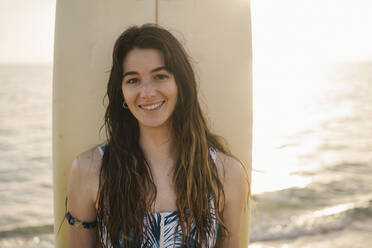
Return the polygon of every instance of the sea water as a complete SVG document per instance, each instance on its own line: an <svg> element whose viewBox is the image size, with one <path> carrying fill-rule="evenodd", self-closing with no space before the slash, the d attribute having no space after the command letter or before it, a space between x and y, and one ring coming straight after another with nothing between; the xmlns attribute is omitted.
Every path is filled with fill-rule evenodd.
<svg viewBox="0 0 372 248"><path fill-rule="evenodd" d="M0 72L0 247L53 247L53 210L52 187L51 138L51 107L52 65L0 65Z"/></svg>
<svg viewBox="0 0 372 248"><path fill-rule="evenodd" d="M349 62L331 66L325 74L317 77L310 75L282 80L273 78L257 82L255 95L254 116L253 168L252 183L254 198L257 204L256 211L253 215L251 229L251 248L267 248L271 247L288 248L296 247L301 248L308 247L347 248L372 247L372 72L372 62Z"/></svg>
<svg viewBox="0 0 372 248"><path fill-rule="evenodd" d="M365 63L346 67L350 72L340 76L313 80L300 78L293 82L270 79L255 86L252 188L256 207L252 215L250 248L267 248L271 247L288 248L342 248L367 248L372 246L372 121L372 80L367 71L372 71L372 64ZM1 65L0 71L0 247L53 247L53 212L52 189L51 139L51 111L52 65Z"/></svg>

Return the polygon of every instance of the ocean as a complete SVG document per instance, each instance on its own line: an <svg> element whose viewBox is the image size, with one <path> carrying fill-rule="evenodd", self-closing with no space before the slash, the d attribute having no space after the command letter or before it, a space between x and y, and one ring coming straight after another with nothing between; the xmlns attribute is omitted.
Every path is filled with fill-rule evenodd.
<svg viewBox="0 0 372 248"><path fill-rule="evenodd" d="M250 248L303 248L307 247L326 248L365 248L372 247L372 75L372 62L345 62L332 65L315 76L310 73L282 79L255 80L254 99L253 164L252 184L256 209L252 219Z"/></svg>
<svg viewBox="0 0 372 248"><path fill-rule="evenodd" d="M365 248L372 247L372 121L372 73L372 63L361 62L338 67L326 77L318 78L300 78L288 80L268 79L256 82L254 88L254 122L252 187L256 208L252 215L250 248ZM0 247L28 247L53 247L53 209L52 186L51 141L51 119L52 65L0 65L0 221Z"/></svg>
<svg viewBox="0 0 372 248"><path fill-rule="evenodd" d="M53 247L53 202L52 179L51 144L51 109L52 65L0 65L0 72L0 194L0 247Z"/></svg>

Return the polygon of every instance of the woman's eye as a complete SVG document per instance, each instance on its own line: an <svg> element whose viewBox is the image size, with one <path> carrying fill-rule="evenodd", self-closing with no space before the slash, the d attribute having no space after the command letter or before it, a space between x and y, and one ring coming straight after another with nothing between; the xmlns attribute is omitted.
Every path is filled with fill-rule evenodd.
<svg viewBox="0 0 372 248"><path fill-rule="evenodd" d="M127 82L127 84L134 84L138 82L139 80L136 78L131 78L133 79L129 79Z"/></svg>
<svg viewBox="0 0 372 248"><path fill-rule="evenodd" d="M165 74L157 74L155 77L155 79L161 80L169 78L169 76Z"/></svg>

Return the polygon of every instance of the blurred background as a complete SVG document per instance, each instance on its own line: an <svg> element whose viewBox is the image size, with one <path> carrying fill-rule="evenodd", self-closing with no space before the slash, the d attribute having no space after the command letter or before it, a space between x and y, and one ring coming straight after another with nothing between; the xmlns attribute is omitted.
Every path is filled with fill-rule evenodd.
<svg viewBox="0 0 372 248"><path fill-rule="evenodd" d="M253 74L254 113L252 189L257 206L252 218L250 248L310 248L372 247L372 34L372 2L360 0L349 1L343 0L252 0ZM0 0L0 203L0 247L53 247L53 218L51 144L51 106L53 41L55 10L55 0Z"/></svg>

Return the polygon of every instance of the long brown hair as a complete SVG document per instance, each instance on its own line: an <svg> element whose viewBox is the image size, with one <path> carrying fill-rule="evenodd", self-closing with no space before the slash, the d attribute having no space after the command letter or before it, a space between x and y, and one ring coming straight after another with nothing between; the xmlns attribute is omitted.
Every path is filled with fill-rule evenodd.
<svg viewBox="0 0 372 248"><path fill-rule="evenodd" d="M140 27L134 26L129 28L120 35L114 46L112 67L107 88L108 105L106 110L104 126L106 130L107 140L107 146L102 160L98 196L98 206L97 217L99 221L99 239L102 244L110 242L115 248L121 243L122 247L140 247L144 239L144 231L147 227L144 223L144 218L156 199L157 192L150 169L139 143L139 128L137 119L133 116L129 110L122 107L123 100L122 87L123 61L127 53L134 48L150 48L159 50L163 55L165 66L174 76L178 90L178 96L175 110L172 116L172 128L177 139L175 141L178 157L173 169L173 181L177 198L176 203L182 235L182 244L186 244L188 236L197 237L199 243L203 248L208 242L209 234L214 231L211 224L216 217L219 227L218 237L229 235L223 219L223 209L218 206L224 206L225 196L221 180L218 175L216 166L211 158L209 150L212 147L223 153L231 155L222 139L210 132L198 101L197 85L194 73L187 54L182 46L170 32L158 26L147 24ZM208 196L212 196L214 206L216 211L214 217L211 210L213 206Z"/></svg>

